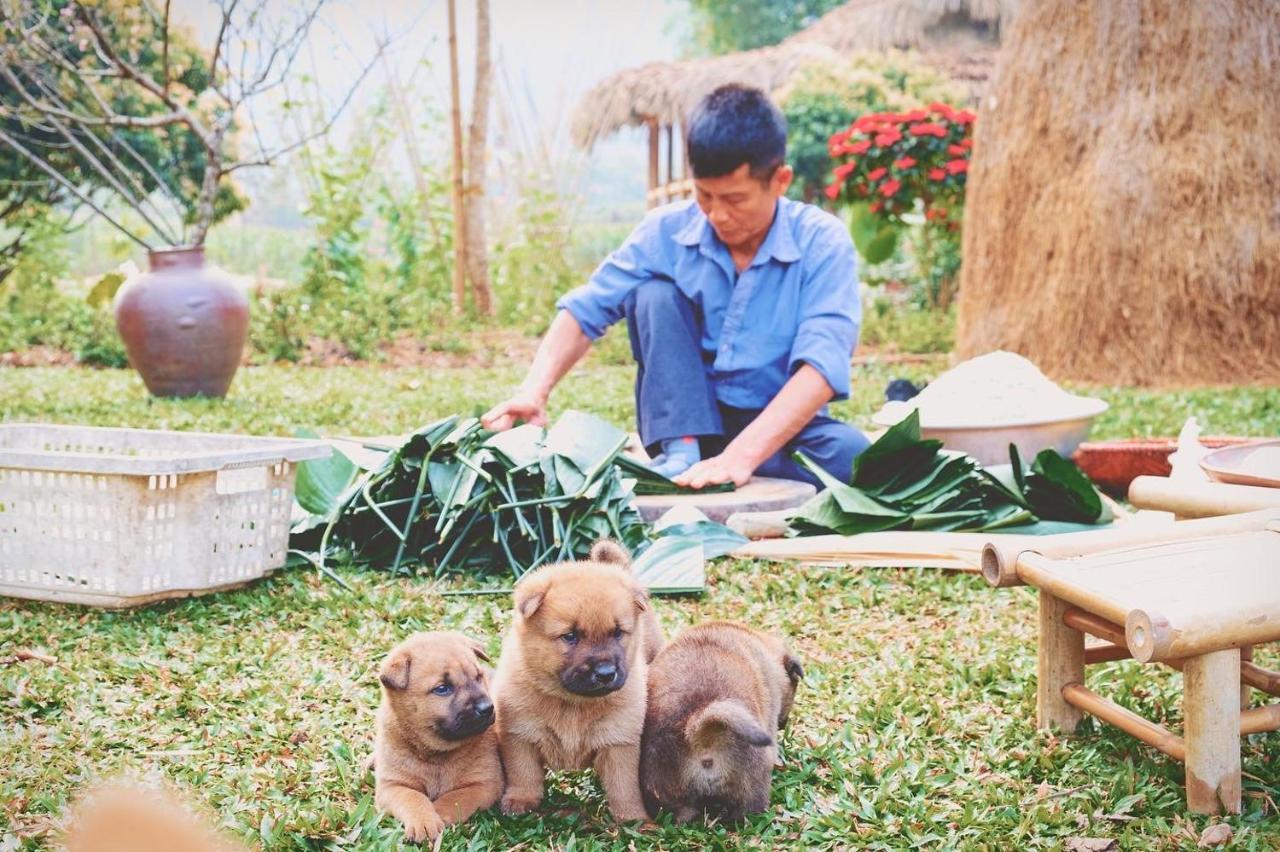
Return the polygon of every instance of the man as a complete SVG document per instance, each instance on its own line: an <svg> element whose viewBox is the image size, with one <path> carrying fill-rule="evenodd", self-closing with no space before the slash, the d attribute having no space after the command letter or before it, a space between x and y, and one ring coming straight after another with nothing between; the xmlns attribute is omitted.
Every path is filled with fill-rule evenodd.
<svg viewBox="0 0 1280 852"><path fill-rule="evenodd" d="M549 393L612 323L625 318L638 371L635 395L640 436L660 472L691 488L729 482L742 486L753 474L818 482L790 457L797 449L842 481L850 479L853 458L869 444L859 431L826 415L826 403L849 395L851 356L857 342L861 314L854 248L845 226L831 214L784 197L794 172L785 164L786 122L777 108L758 90L730 84L710 93L695 109L689 123L687 152L697 198L652 210L624 244L604 261L588 282L565 295L524 382L514 395L481 418L487 427L503 431L521 420L545 425Z"/></svg>

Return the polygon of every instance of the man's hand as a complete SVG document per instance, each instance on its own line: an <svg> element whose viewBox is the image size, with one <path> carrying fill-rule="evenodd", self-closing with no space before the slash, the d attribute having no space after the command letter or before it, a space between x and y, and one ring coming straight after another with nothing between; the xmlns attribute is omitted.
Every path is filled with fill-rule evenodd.
<svg viewBox="0 0 1280 852"><path fill-rule="evenodd" d="M546 399L522 390L505 401L497 405L481 417L481 423L485 428L499 432L508 430L521 421L540 426L547 426Z"/></svg>
<svg viewBox="0 0 1280 852"><path fill-rule="evenodd" d="M753 473L756 466L727 450L725 452L697 463L681 474L672 479L677 485L697 489L707 486L731 482L736 486L746 485Z"/></svg>

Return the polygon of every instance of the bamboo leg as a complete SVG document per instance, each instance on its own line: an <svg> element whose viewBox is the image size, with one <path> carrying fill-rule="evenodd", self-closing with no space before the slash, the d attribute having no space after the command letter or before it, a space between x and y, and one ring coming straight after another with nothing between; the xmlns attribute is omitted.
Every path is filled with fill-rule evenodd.
<svg viewBox="0 0 1280 852"><path fill-rule="evenodd" d="M1252 687L1248 682L1243 679L1243 672L1240 687L1240 706L1242 711L1250 706L1252 698ZM1254 650L1252 645L1247 645L1240 648L1242 667L1244 663L1249 663L1253 660L1254 654Z"/></svg>
<svg viewBox="0 0 1280 852"><path fill-rule="evenodd" d="M1062 619L1070 605L1042 589L1039 593L1039 636L1037 702L1037 722L1039 728L1045 730L1057 728L1067 733L1073 732L1082 718L1082 712L1063 699L1062 688L1070 683L1083 683L1085 665L1084 634L1066 625Z"/></svg>
<svg viewBox="0 0 1280 852"><path fill-rule="evenodd" d="M1233 814L1241 811L1240 718L1240 652L1237 647L1187 658L1183 666L1187 796L1189 810L1199 813L1215 814L1224 809Z"/></svg>

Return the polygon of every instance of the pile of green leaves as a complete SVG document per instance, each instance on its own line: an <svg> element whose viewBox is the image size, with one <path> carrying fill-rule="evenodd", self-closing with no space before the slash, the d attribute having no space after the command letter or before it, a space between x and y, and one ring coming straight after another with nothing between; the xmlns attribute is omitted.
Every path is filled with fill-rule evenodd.
<svg viewBox="0 0 1280 852"><path fill-rule="evenodd" d="M487 431L476 418L448 417L422 428L364 472L339 453L327 461L306 463L299 468L296 492L299 504L309 515L295 524L291 545L322 567L328 558L396 570L430 566L438 576L451 572L486 573L505 569L516 577L545 563L585 557L595 541L611 537L636 555L650 546L651 533L632 504L635 493L671 493L675 483L620 455L627 438L623 431L591 415L570 411L548 430L527 424L499 434ZM713 556L732 549L741 539L713 549ZM699 527L695 539L705 540L709 532ZM671 535L689 534L676 528Z"/></svg>
<svg viewBox="0 0 1280 852"><path fill-rule="evenodd" d="M850 483L841 482L798 452L795 458L823 482L825 489L801 507L790 519L791 530L797 535L835 534L848 535L885 530L994 531L1026 533L1061 532L1076 526L1106 523L1111 517L1091 481L1072 463L1049 448L1039 453L1029 469L1024 467L1015 446L1010 445L1011 466L986 470L967 454L942 449L942 441L921 439L918 411L911 414L884 434L855 460Z"/></svg>

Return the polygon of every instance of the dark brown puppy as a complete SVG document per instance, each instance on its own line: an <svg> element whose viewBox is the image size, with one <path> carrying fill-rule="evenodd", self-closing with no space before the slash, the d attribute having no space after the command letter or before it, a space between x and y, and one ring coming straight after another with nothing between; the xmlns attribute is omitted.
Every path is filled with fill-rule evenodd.
<svg viewBox="0 0 1280 852"><path fill-rule="evenodd" d="M673 810L680 823L708 813L735 822L749 813L764 811L769 805L771 772L778 752L774 732L786 726L802 669L780 639L731 622L713 622L686 629L662 650L649 669L649 696L641 753L641 786L647 808L655 815L659 809Z"/></svg>
<svg viewBox="0 0 1280 852"><path fill-rule="evenodd" d="M514 622L506 636L495 679L498 733L508 786L501 803L505 813L521 813L536 807L542 800L546 769L596 769L613 815L620 821L647 817L639 791L639 750L646 700L647 666L662 644L661 632L645 591L630 575L626 551L609 540L595 544L588 561L545 566L522 579L516 587Z"/></svg>
<svg viewBox="0 0 1280 852"><path fill-rule="evenodd" d="M489 661L480 646L457 632L427 632L415 634L393 648L381 667L382 701L378 712L374 759L377 806L403 822L407 839L415 842L437 837L446 826L463 822L478 810L492 806L501 797L503 781L487 673L480 661Z"/></svg>

